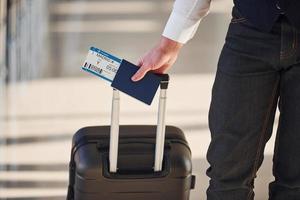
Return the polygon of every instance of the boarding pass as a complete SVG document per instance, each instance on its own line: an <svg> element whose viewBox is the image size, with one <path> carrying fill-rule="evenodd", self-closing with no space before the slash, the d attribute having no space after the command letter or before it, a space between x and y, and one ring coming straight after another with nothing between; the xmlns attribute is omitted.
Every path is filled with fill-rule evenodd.
<svg viewBox="0 0 300 200"><path fill-rule="evenodd" d="M91 47L89 51L85 61L82 67L82 69L91 73L101 78L110 82L113 82L115 76L121 64L122 60L100 49L93 47Z"/></svg>

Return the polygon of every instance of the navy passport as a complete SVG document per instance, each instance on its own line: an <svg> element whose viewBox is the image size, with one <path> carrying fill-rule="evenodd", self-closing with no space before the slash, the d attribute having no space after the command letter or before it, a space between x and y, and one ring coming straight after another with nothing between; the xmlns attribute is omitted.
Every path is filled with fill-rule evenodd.
<svg viewBox="0 0 300 200"><path fill-rule="evenodd" d="M159 86L162 79L162 77L151 72L148 72L142 80L135 82L132 81L131 78L137 71L139 67L123 59L119 68L115 76L111 85L112 87L129 95L149 105L151 105L153 99Z"/></svg>

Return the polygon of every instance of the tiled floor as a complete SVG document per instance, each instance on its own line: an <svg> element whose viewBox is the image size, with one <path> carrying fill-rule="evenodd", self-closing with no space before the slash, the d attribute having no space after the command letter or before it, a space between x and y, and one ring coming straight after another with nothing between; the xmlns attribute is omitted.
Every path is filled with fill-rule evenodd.
<svg viewBox="0 0 300 200"><path fill-rule="evenodd" d="M0 160L0 199L64 199L68 179L67 166L69 159L70 147L72 134L81 127L91 125L102 125L109 124L110 116L111 88L101 80L87 75L88 78L77 78L47 79L8 85L4 94L4 113L1 117ZM205 159L205 154L210 140L210 136L207 124L207 118L212 84L214 75L172 75L168 93L167 116L167 123L178 126L185 131L193 153L194 172L197 176L197 187L192 193L192 200L205 199L205 190L209 181L205 175L205 171L208 165ZM125 95L121 95L121 124L156 124L157 96L151 107L143 104ZM271 171L271 158L274 138L273 136L266 149L266 158L256 181L256 199L261 200L267 199L267 183L272 180Z"/></svg>

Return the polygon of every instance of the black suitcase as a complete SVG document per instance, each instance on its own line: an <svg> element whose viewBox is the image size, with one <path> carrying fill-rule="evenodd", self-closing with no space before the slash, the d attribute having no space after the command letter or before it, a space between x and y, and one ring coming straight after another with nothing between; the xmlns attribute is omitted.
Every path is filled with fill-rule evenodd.
<svg viewBox="0 0 300 200"><path fill-rule="evenodd" d="M69 176L69 184L67 200L176 200L189 200L190 190L194 188L195 184L195 178L192 174L191 152L183 132L179 128L172 126L165 126L164 122L165 114L166 91L168 83L168 76L165 77L161 84L158 124L157 126L149 125L125 125L119 126L118 122L119 108L119 96L118 91L114 89L113 97L112 116L112 121L111 126L104 126L86 127L81 129L74 135L71 156Z"/></svg>

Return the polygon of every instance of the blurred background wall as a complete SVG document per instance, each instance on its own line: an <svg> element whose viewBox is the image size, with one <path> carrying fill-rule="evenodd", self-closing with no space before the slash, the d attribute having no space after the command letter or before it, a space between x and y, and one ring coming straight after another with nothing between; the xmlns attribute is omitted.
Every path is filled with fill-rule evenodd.
<svg viewBox="0 0 300 200"><path fill-rule="evenodd" d="M173 0L31 0L0 0L0 142L0 199L54 199L61 200L65 197L68 178L68 165L72 135L81 127L91 125L109 125L110 115L111 89L101 80L85 73L80 68L90 47L95 46L118 56L134 62L158 41L172 8ZM171 79L167 112L167 123L178 126L185 131L193 152L194 172L198 177L196 190L192 192L192 200L205 199L205 192L208 182L205 171L208 166L205 156L210 139L207 118L211 90L218 59L231 18L230 14L232 6L232 0L213 0L210 13L202 22L196 36L183 49L176 63L170 71ZM157 97L154 101L153 105L149 107L125 95L121 95L121 124L156 124ZM271 179L271 156L273 147L271 142L266 151L266 160L261 170L257 182L257 199L262 200L267 198L267 184Z"/></svg>
<svg viewBox="0 0 300 200"><path fill-rule="evenodd" d="M167 20L174 1L168 0L163 1L159 0L112 0L108 1L98 0L50 0L46 1L32 0L8 0L7 5L7 55L7 62L9 66L8 80L22 80L47 77L80 76L84 75L74 66L80 66L89 46L96 46L135 62L142 54L156 43ZM214 71L219 51L222 46L227 27L232 2L224 0L216 0L216 5L212 8L210 16L203 21L202 26L193 42L189 43L181 55L180 59L173 69L174 73L209 73Z"/></svg>
<svg viewBox="0 0 300 200"><path fill-rule="evenodd" d="M42 77L47 61L47 51L48 47L47 43L48 29L48 1L30 0L9 0L6 4L6 8L7 14L6 18L7 26L6 50L7 56L7 79L12 82L25 80L29 80Z"/></svg>

